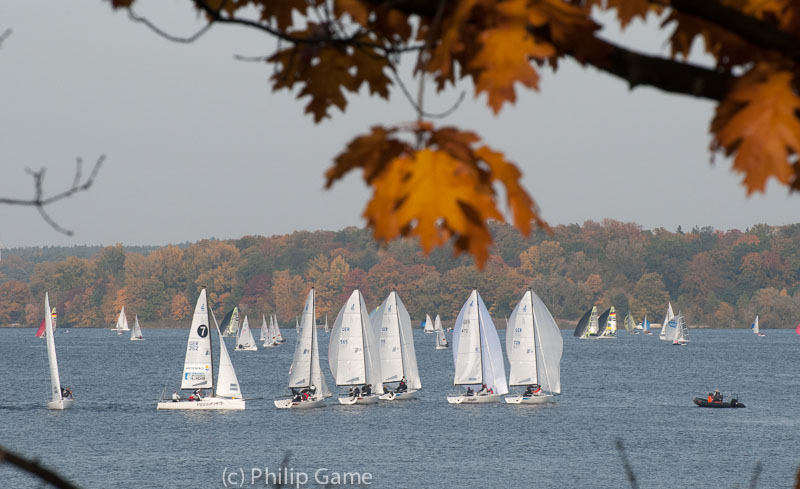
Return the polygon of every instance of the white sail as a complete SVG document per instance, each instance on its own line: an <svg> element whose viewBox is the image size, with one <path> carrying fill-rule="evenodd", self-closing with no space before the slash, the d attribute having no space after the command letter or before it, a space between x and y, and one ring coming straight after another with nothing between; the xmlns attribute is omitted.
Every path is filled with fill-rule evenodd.
<svg viewBox="0 0 800 489"><path fill-rule="evenodd" d="M54 334L48 293L46 291L44 308L45 312L45 331L47 346L48 358L51 381L51 393L52 401L61 401L62 397L61 392L61 387L55 347Z"/></svg>
<svg viewBox="0 0 800 489"><path fill-rule="evenodd" d="M123 306L118 317L115 329L118 333L130 331L125 312L124 306Z"/></svg>
<svg viewBox="0 0 800 489"><path fill-rule="evenodd" d="M197 301L190 329L190 334L188 340L181 385L181 389L211 388L213 384L211 341L206 289L203 287Z"/></svg>
<svg viewBox="0 0 800 489"><path fill-rule="evenodd" d="M255 349L257 348L255 340L249 327L248 318L246 315L237 335L236 344L236 349Z"/></svg>
<svg viewBox="0 0 800 489"><path fill-rule="evenodd" d="M279 331L277 319L276 315L273 314L271 318L270 329L270 339L272 342L274 344L278 342Z"/></svg>
<svg viewBox="0 0 800 489"><path fill-rule="evenodd" d="M265 315L262 314L262 324L260 330L260 336L259 340L263 343L266 339L268 335L268 330L269 332L268 326L266 322Z"/></svg>
<svg viewBox="0 0 800 489"><path fill-rule="evenodd" d="M599 332L599 317L597 313L597 308L594 306L591 313L587 330L587 335L597 335Z"/></svg>
<svg viewBox="0 0 800 489"><path fill-rule="evenodd" d="M339 312L331 333L328 354L329 366L337 385L353 385L372 384L373 392L383 394L377 344L369 319L369 315L361 293L356 289Z"/></svg>
<svg viewBox="0 0 800 489"><path fill-rule="evenodd" d="M458 315L453 335L453 348L455 368L454 385L479 385L484 384L496 394L507 394L508 392L501 347L498 335L490 315L477 291L473 290Z"/></svg>
<svg viewBox="0 0 800 489"><path fill-rule="evenodd" d="M446 337L441 321L440 316L437 314L434 321L434 328L436 335L436 346L442 348L447 347L448 343Z"/></svg>
<svg viewBox="0 0 800 489"><path fill-rule="evenodd" d="M756 315L754 322L752 325L753 332L756 334L758 334L760 333L759 322L759 317L760 316Z"/></svg>
<svg viewBox="0 0 800 489"><path fill-rule="evenodd" d="M326 312L325 318L324 331L327 333L331 332L330 331L328 323L328 317Z"/></svg>
<svg viewBox="0 0 800 489"><path fill-rule="evenodd" d="M674 317L669 320L665 326L662 326L662 331L663 335L660 334L660 339L668 341L674 341L677 336L679 328L679 317Z"/></svg>
<svg viewBox="0 0 800 489"><path fill-rule="evenodd" d="M434 331L434 324L431 318L427 313L426 315L425 325L424 328L424 332L429 333L433 333Z"/></svg>
<svg viewBox="0 0 800 489"><path fill-rule="evenodd" d="M313 287L307 296L300 325L300 332L297 337L294 355L289 377L289 388L305 388L316 387L318 393L325 397L330 397L331 395L320 367L318 350L317 333L315 325L315 292Z"/></svg>
<svg viewBox="0 0 800 489"><path fill-rule="evenodd" d="M215 325L216 333L217 331L220 346L219 365L217 379L216 396L236 399L237 398L243 398L238 380L225 344L223 339L223 335L212 310L211 312Z"/></svg>
<svg viewBox="0 0 800 489"><path fill-rule="evenodd" d="M412 333L411 319L402 301L396 292L392 291L378 309L375 315L374 331L379 340L379 353L382 382L398 382L405 377L408 388L416 390L421 388Z"/></svg>
<svg viewBox="0 0 800 489"><path fill-rule="evenodd" d="M134 327L132 328L131 333L130 340L134 341L139 340L144 340L138 318L138 313L135 317Z"/></svg>
<svg viewBox="0 0 800 489"><path fill-rule="evenodd" d="M667 328L670 321L675 317L671 305L671 301L668 305L668 310L665 317L661 330L659 334L660 339L666 340L670 340L673 338L667 338Z"/></svg>
<svg viewBox="0 0 800 489"><path fill-rule="evenodd" d="M509 329L506 333L506 347L511 367L509 378L509 385L524 385L539 384L545 392L556 394L561 392L560 377L560 362L563 350L563 341L560 330L549 311L539 297L529 289L513 311L509 320Z"/></svg>
<svg viewBox="0 0 800 489"><path fill-rule="evenodd" d="M275 321L274 322L274 327L275 337L277 342L281 343L284 341L282 337L279 324L276 315L273 315Z"/></svg>

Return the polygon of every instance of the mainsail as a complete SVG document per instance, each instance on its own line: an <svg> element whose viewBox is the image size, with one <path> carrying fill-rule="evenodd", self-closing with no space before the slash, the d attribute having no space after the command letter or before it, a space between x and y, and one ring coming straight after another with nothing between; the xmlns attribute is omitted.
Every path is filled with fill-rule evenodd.
<svg viewBox="0 0 800 489"><path fill-rule="evenodd" d="M51 312L48 293L46 291L44 308L45 316L45 331L49 366L51 381L51 391L52 401L58 401L62 400L60 379L56 355L54 335Z"/></svg>
<svg viewBox="0 0 800 489"><path fill-rule="evenodd" d="M436 346L442 348L447 347L448 343L441 321L440 316L437 314L434 321L434 328L436 335Z"/></svg>
<svg viewBox="0 0 800 489"><path fill-rule="evenodd" d="M484 384L496 394L504 394L508 393L501 346L498 335L492 320L477 290L473 290L469 297L462 307L456 320L453 336L453 349L455 368L454 385L467 385L479 387Z"/></svg>
<svg viewBox="0 0 800 489"><path fill-rule="evenodd" d="M663 340L670 340L670 341L674 338L667 338L667 332L668 326L670 321L675 317L671 305L671 301L668 305L668 310L665 317L661 330L659 334L659 338Z"/></svg>
<svg viewBox="0 0 800 489"><path fill-rule="evenodd" d="M138 318L138 314L135 315L135 320L133 329L131 330L131 334L130 339L135 341L136 340L140 340L144 339L142 333Z"/></svg>
<svg viewBox="0 0 800 489"><path fill-rule="evenodd" d="M255 340L249 327L248 318L246 315L237 335L236 342L236 349L253 349L257 348Z"/></svg>
<svg viewBox="0 0 800 489"><path fill-rule="evenodd" d="M223 331L223 336L232 336L237 334L239 327L239 313L238 306L236 306L224 316L220 327Z"/></svg>
<svg viewBox="0 0 800 489"><path fill-rule="evenodd" d="M637 329L635 321L630 313L628 313L625 318L624 321L624 327L626 331L630 333Z"/></svg>
<svg viewBox="0 0 800 489"><path fill-rule="evenodd" d="M181 385L181 389L212 388L213 382L211 340L206 289L203 288L198 298L193 317L188 340Z"/></svg>

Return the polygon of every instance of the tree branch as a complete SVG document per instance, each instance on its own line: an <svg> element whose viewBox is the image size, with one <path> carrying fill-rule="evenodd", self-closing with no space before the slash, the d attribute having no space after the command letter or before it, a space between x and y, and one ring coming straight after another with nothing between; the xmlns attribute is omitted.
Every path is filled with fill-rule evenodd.
<svg viewBox="0 0 800 489"><path fill-rule="evenodd" d="M776 50L791 59L800 60L800 38L777 28L774 25L746 14L736 9L721 4L715 0L663 0L658 2L671 7L677 11L700 18L739 36L752 44L771 50Z"/></svg>
<svg viewBox="0 0 800 489"><path fill-rule="evenodd" d="M0 34L0 47L1 47L3 42L12 34L13 30L9 28L6 29L6 30L1 33Z"/></svg>
<svg viewBox="0 0 800 489"><path fill-rule="evenodd" d="M0 204L13 205L34 206L46 222L57 231L69 236L73 236L73 231L65 229L56 223L46 212L45 206L66 198L68 198L75 194L89 189L92 185L105 159L105 155L101 155L96 162L88 178L84 181L82 171L82 158L77 158L75 175L71 186L67 189L59 193L46 197L43 188L43 184L46 171L46 167L36 171L28 169L26 171L34 178L34 197L31 199L17 199L0 197Z"/></svg>
<svg viewBox="0 0 800 489"><path fill-rule="evenodd" d="M143 24L157 34L172 42L181 43L191 43L198 39L210 29L212 25L211 21L194 34L188 37L180 37L174 36L159 28L146 18L138 15L134 12L132 8L128 8L128 12L129 18L134 21Z"/></svg>
<svg viewBox="0 0 800 489"><path fill-rule="evenodd" d="M57 488L64 489L79 489L78 487L60 476L51 470L42 466L36 461L29 460L21 456L11 452L0 446L0 463L5 462L15 466L33 475Z"/></svg>

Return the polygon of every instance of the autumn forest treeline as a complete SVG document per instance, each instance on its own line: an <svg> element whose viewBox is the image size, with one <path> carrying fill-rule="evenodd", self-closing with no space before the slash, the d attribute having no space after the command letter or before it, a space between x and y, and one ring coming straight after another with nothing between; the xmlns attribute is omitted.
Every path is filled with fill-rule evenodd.
<svg viewBox="0 0 800 489"><path fill-rule="evenodd" d="M190 317L199 286L208 286L211 305L220 314L236 305L257 322L262 313L276 313L284 326L301 310L307 288L316 286L318 319L328 315L331 322L353 288L360 288L372 309L393 289L399 292L416 324L427 313L452 321L472 288L478 288L499 327L527 286L539 294L561 324L576 320L592 303L604 308L613 304L623 316L630 310L638 322L646 314L654 323L662 320L668 300L684 313L690 326L747 327L758 312L763 327L794 327L800 320L800 224L781 226L756 225L746 231L697 228L690 231L646 230L637 224L606 220L553 227L551 233L539 230L526 239L508 224L492 223L493 249L483 271L477 270L468 256L453 256L452 248L437 249L425 256L415 240L394 241L381 248L371 239L369 230L352 227L337 231L300 231L278 237L247 236L236 240L211 240L160 247L71 247L21 248L5 250L0 264L0 325L37 325L41 319L41 300L46 289L57 306L60 326L110 326L124 304L131 318L135 312L143 322L184 321Z"/></svg>

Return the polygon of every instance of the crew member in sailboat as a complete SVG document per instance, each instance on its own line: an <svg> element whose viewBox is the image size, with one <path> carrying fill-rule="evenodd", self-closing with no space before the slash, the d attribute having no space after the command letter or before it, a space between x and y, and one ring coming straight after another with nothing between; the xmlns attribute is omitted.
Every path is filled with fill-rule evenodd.
<svg viewBox="0 0 800 489"><path fill-rule="evenodd" d="M398 393L406 392L407 390L407 386L405 377L403 377L399 383L397 388L396 391Z"/></svg>

